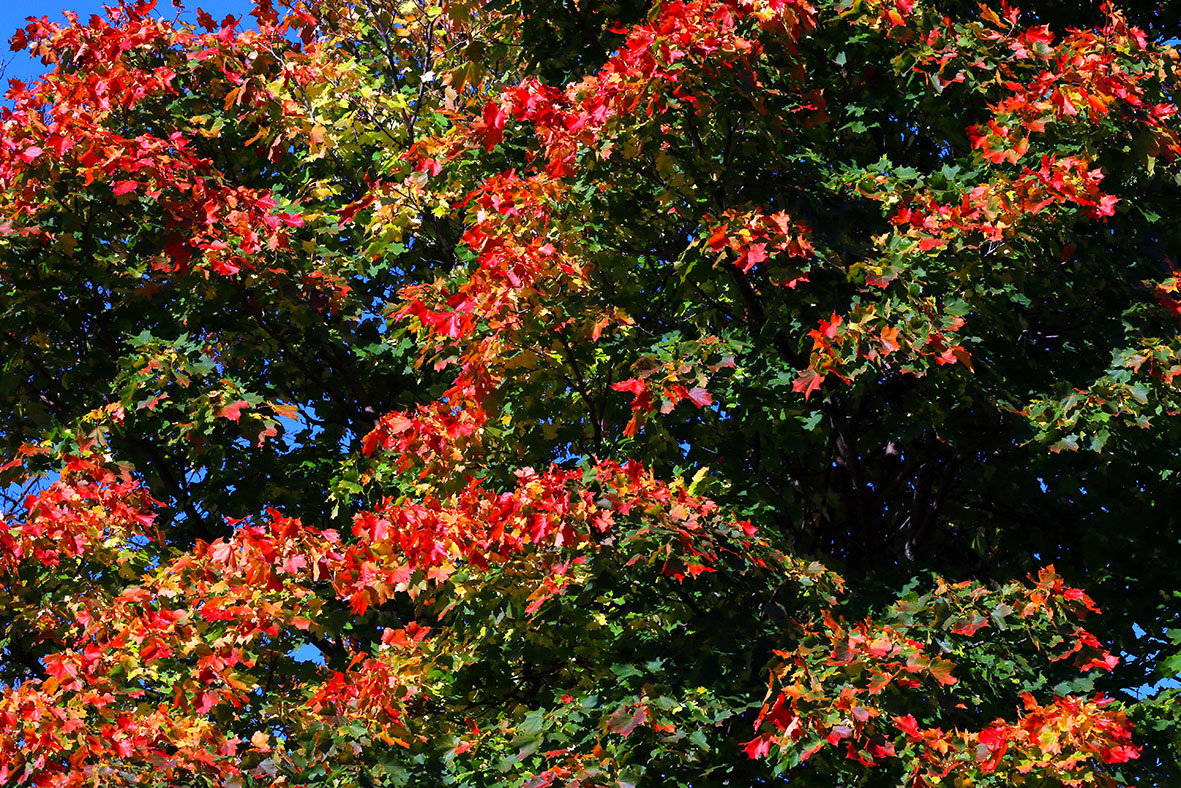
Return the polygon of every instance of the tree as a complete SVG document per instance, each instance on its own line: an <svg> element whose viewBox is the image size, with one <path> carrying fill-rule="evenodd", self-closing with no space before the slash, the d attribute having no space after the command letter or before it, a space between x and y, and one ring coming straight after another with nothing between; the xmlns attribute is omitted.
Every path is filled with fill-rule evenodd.
<svg viewBox="0 0 1181 788"><path fill-rule="evenodd" d="M0 785L328 786L1167 785L1179 779L1178 472L1181 172L1171 9L1160 3L985 5L948 0L682 0L609 2L313 0L283 7L257 0L251 19L169 19L146 0L89 20L32 19L11 41L46 64L39 81L11 84L0 121L0 323L7 343L0 383L6 512L0 534Z"/></svg>

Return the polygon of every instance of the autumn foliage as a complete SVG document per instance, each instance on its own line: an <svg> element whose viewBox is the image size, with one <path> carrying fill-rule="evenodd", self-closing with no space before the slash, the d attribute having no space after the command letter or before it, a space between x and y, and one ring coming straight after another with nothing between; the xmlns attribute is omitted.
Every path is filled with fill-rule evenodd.
<svg viewBox="0 0 1181 788"><path fill-rule="evenodd" d="M10 43L43 63L40 79L10 82L0 114L0 326L6 339L0 420L5 505L0 522L0 786L754 786L1068 786L1167 785L1179 779L1179 607L1181 378L1181 122L1176 101L1178 61L1161 7L914 0L634 0L558 4L529 0L256 0L249 15L217 19L141 0L92 18L31 18Z"/></svg>

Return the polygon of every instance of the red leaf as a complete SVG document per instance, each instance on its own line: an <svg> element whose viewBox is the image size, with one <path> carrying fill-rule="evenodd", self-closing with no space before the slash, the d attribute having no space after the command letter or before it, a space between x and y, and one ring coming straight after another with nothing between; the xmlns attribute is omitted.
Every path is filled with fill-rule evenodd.
<svg viewBox="0 0 1181 788"><path fill-rule="evenodd" d="M126 180L115 182L113 189L113 194L117 196L135 191L139 185L136 181Z"/></svg>
<svg viewBox="0 0 1181 788"><path fill-rule="evenodd" d="M955 665L949 661L937 658L932 660L929 667L929 671L932 677L942 684L949 685L957 683L957 679L951 675L951 671Z"/></svg>
<svg viewBox="0 0 1181 788"><path fill-rule="evenodd" d="M611 388L616 391L623 392L629 392L637 396L646 391L647 387L645 382L635 377L620 381L612 384Z"/></svg>
<svg viewBox="0 0 1181 788"><path fill-rule="evenodd" d="M379 427L373 430L365 436L363 440L362 451L365 456L371 456L377 449L383 445L388 436L385 430Z"/></svg>
<svg viewBox="0 0 1181 788"><path fill-rule="evenodd" d="M1080 671L1085 672L1093 668L1098 668L1110 672L1118 665L1119 661L1118 657L1110 653L1106 653L1102 656L1091 660L1080 666Z"/></svg>
<svg viewBox="0 0 1181 788"><path fill-rule="evenodd" d="M766 250L766 243L756 243L751 245L739 259L735 264L741 269L743 273L747 273L757 264L765 261L768 257Z"/></svg>
<svg viewBox="0 0 1181 788"><path fill-rule="evenodd" d="M232 546L224 541L219 541L209 546L209 557L216 563L224 563L228 561L233 551Z"/></svg>
<svg viewBox="0 0 1181 788"><path fill-rule="evenodd" d="M428 173L432 176L436 176L440 174L442 170L442 166L436 159L430 158L425 158L417 164L414 168L416 172L424 172Z"/></svg>
<svg viewBox="0 0 1181 788"><path fill-rule="evenodd" d="M1141 748L1133 745L1120 745L1103 751L1102 756L1102 760L1106 763L1112 764L1125 762L1139 758L1141 752Z"/></svg>
<svg viewBox="0 0 1181 788"><path fill-rule="evenodd" d="M1105 195L1100 198L1099 204L1095 210L1096 217L1104 217L1114 215L1115 209L1115 205L1119 202L1119 198L1113 195Z"/></svg>
<svg viewBox="0 0 1181 788"><path fill-rule="evenodd" d="M358 615L363 615L370 605L369 595L366 589L355 591L349 598L350 606L352 612Z"/></svg>
<svg viewBox="0 0 1181 788"><path fill-rule="evenodd" d="M706 241L713 250L717 251L728 245L728 239L726 234L728 226L724 224L716 228Z"/></svg>
<svg viewBox="0 0 1181 788"><path fill-rule="evenodd" d="M951 631L955 634L970 636L973 635L980 629L987 626L987 620L982 616L970 616L969 618L953 627Z"/></svg>
<svg viewBox="0 0 1181 788"><path fill-rule="evenodd" d="M217 698L214 693L206 692L200 692L197 697L196 709L199 714L205 714L209 712L217 702Z"/></svg>
<svg viewBox="0 0 1181 788"><path fill-rule="evenodd" d="M820 320L820 330L826 338L832 339L836 337L839 326L843 323L843 318L834 312L829 321Z"/></svg>
<svg viewBox="0 0 1181 788"><path fill-rule="evenodd" d="M252 407L249 403L244 400L238 400L223 407L218 411L217 416L221 418L225 418L235 422L239 421L242 410Z"/></svg>
<svg viewBox="0 0 1181 788"><path fill-rule="evenodd" d="M633 713L629 713L626 706L621 708L611 715L608 721L608 730L613 733L622 734L625 738L639 725L647 720L647 711L645 706L638 704Z"/></svg>
<svg viewBox="0 0 1181 788"><path fill-rule="evenodd" d="M811 367L802 371L793 383L793 391L799 393L804 393L806 401L810 396L810 394L819 388L825 376L819 373Z"/></svg>
<svg viewBox="0 0 1181 788"><path fill-rule="evenodd" d="M749 758L756 759L764 757L769 754L772 741L771 737L758 737L746 743L743 748Z"/></svg>
<svg viewBox="0 0 1181 788"><path fill-rule="evenodd" d="M920 734L917 720L910 714L893 718L894 725L901 731L911 737L916 737Z"/></svg>

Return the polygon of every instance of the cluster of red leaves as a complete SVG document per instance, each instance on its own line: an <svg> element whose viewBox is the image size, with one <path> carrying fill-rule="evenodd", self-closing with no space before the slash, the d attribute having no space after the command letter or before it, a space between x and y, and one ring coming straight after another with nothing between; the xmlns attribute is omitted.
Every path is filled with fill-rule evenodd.
<svg viewBox="0 0 1181 788"><path fill-rule="evenodd" d="M691 495L683 485L663 483L635 462L619 463L600 461L589 475L580 470L518 471L515 489L493 494L474 478L461 491L444 500L430 498L419 502L387 502L356 517L355 533L371 553L400 558L393 568L358 564L349 577L364 578L387 572L384 581L390 589L406 581L412 571L426 570L433 581L444 580L460 566L478 570L529 551L551 552L559 564L567 553L593 548L609 537L653 545L648 560L661 562L662 571L677 579L711 570L721 548L713 543L712 528L720 519L731 532L749 537L755 533L750 525L725 518L713 501ZM360 583L348 595L356 613L384 598L373 587ZM616 522L634 513L643 513L641 528L620 534ZM337 583L342 596L353 586Z"/></svg>
<svg viewBox="0 0 1181 788"><path fill-rule="evenodd" d="M1000 69L997 81L1009 95L989 106L994 118L966 129L973 146L989 164L1016 163L1028 153L1031 135L1046 131L1048 124L1098 123L1114 115L1152 131L1155 154L1170 156L1180 151L1177 132L1164 124L1177 113L1174 105L1148 103L1144 83L1157 78L1155 69L1145 67L1146 35L1113 10L1101 30L1071 30L1057 43L1047 26L1019 27L1020 12L1004 3L1001 13L982 6L981 24L956 26L949 20L922 33L925 50L915 67L944 86L965 80L964 70L985 65ZM1089 169L1085 152L1073 156L1043 155L1039 168L1026 167L1017 180L1002 176L971 191L960 205L942 206L927 197L917 198L918 207L909 204L893 218L896 225L924 229L920 245L924 251L941 246L943 232L982 232L989 240L999 240L1021 216L1034 214L1055 203L1079 205L1095 219L1111 215L1118 198L1099 192L1100 171ZM980 56L983 50L993 56L986 60ZM963 69L948 78L949 69Z"/></svg>
<svg viewBox="0 0 1181 788"><path fill-rule="evenodd" d="M229 275L258 268L259 253L288 247L288 228L303 225L300 215L275 211L277 203L270 193L236 185L196 150L193 130L165 129L127 138L114 129L122 111L158 96L180 95L180 81L201 70L220 76L228 86L226 104L266 109L277 100L260 79L243 77L247 61L284 47L286 27L269 18L257 31L243 32L225 26L216 33L198 34L150 15L155 2L149 1L113 9L108 20L95 16L85 25L72 15L65 27L44 19L33 21L12 40L15 48L27 48L56 67L30 87L16 82L7 97L13 104L0 111L0 186L11 198L4 207L4 232L53 240L53 234L36 223L42 214L55 209L58 183L110 183L113 197L128 200L139 194L159 205L167 235L163 254L153 263L161 271L185 273L198 264L214 274ZM167 64L145 69L135 65L159 52L173 53Z"/></svg>
<svg viewBox="0 0 1181 788"><path fill-rule="evenodd" d="M569 321L560 312L562 302L586 290L588 284L578 263L565 257L546 237L551 207L562 193L561 185L540 174L524 178L511 171L491 178L466 198L465 204L473 209L475 221L465 232L463 240L476 254L476 267L466 280L454 287L443 281L405 287L400 293L404 306L393 314L393 320L407 322L418 335L422 360L435 356L438 370L454 362L459 369L455 379L437 402L385 415L364 439L365 454L372 454L379 447L402 453L399 462L404 468L414 454L424 463L423 472L444 467L443 445L452 446L451 461L462 460L462 453L454 438L477 435L486 420L485 403L504 378L504 347L532 345L537 320L550 330L560 330ZM563 300L552 297L561 291Z"/></svg>
<svg viewBox="0 0 1181 788"><path fill-rule="evenodd" d="M97 560L108 558L111 552L127 545L133 537L153 537L151 527L156 517L154 508L160 505L125 468L114 468L97 455L67 457L59 478L37 494L28 496L24 503L25 513L20 523L0 522L0 571L15 572L26 560L49 566L57 566L64 558L93 558L96 551L103 553Z"/></svg>
<svg viewBox="0 0 1181 788"><path fill-rule="evenodd" d="M116 700L110 693L85 692L86 707L68 704L62 693L47 688L56 681L52 679L41 682L28 682L5 692L0 701L0 719L4 726L0 738L0 781L27 783L35 776L37 785L70 788L92 784L90 773L95 764L121 761L148 765L155 773L166 776L201 771L237 751L232 744L213 745L220 738L213 723L200 721L179 726L169 712L161 707L102 714ZM90 711L107 721L88 725Z"/></svg>
<svg viewBox="0 0 1181 788"><path fill-rule="evenodd" d="M363 438L363 450L366 455L372 455L380 449L397 455L399 468L408 468L413 461L421 465L424 474L460 464L471 444L478 443L480 430L487 418L483 410L476 407L454 408L446 403L432 403L409 412L395 411L382 416L374 428Z"/></svg>
<svg viewBox="0 0 1181 788"><path fill-rule="evenodd" d="M847 319L834 313L828 320L821 320L818 328L808 333L813 342L810 366L801 372L793 383L793 390L809 397L829 374L848 384L863 370L863 361L885 366L892 354L905 348L912 357L933 360L936 365L962 364L971 369L971 355L960 344L952 344L949 334L959 330L965 324L962 318L938 313L933 303L925 303L922 313L909 315L905 321L890 321L878 314L872 305L853 312ZM921 370L904 368L913 374L921 374Z"/></svg>
<svg viewBox="0 0 1181 788"><path fill-rule="evenodd" d="M845 14L853 16L854 23L877 28L884 27L888 29L891 35L899 36L903 32L895 28L905 28L911 21L917 4L916 0L863 0L863 2L854 4L846 9Z"/></svg>
<svg viewBox="0 0 1181 788"><path fill-rule="evenodd" d="M334 672L311 694L306 705L312 718L333 726L361 724L373 735L389 744L408 746L411 735L408 727L407 711L429 700L418 681L424 664L423 643L431 629L410 621L404 628L384 630L381 640L381 652L373 656L356 654L347 670Z"/></svg>
<svg viewBox="0 0 1181 788"><path fill-rule="evenodd" d="M98 595L78 600L73 611L79 633L68 648L45 656L46 678L7 688L0 696L0 717L5 723L0 740L0 773L7 779L61 787L91 784L93 771L118 762L131 775L139 771L174 782L189 774L207 774L219 780L240 776L243 742L220 733L210 714L221 704L239 708L250 700L258 680L248 673L257 663L246 652L275 639L283 627L308 628L307 614L320 604L308 582L340 554L333 551L339 540L334 533L303 528L298 521L274 516L268 527L244 526L230 540L200 545L108 600ZM174 669L176 680L156 685L160 668ZM128 684L127 675L140 677ZM136 490L126 491L136 501Z"/></svg>
<svg viewBox="0 0 1181 788"><path fill-rule="evenodd" d="M683 484L663 484L636 463L601 463L590 474L553 468L545 472L521 471L514 489L497 494L474 480L451 497L413 502L388 502L356 517L355 542L345 545L334 531L313 529L271 511L266 525L239 525L232 538L199 545L112 598L81 598L73 608L78 633L69 647L44 657L47 677L0 692L0 717L7 723L0 739L0 768L8 779L22 763L46 785L81 786L93 765L109 761L174 775L199 772L226 778L238 775L243 743L217 735L213 716L219 707L237 708L249 702L257 659L247 656L288 631L317 631L322 600L314 586L326 581L357 615L401 592L413 595L461 570L477 577L482 569L527 555L522 577L537 587L528 607L530 614L567 587L578 552L596 547L610 536L636 561L652 562L671 578L682 579L710 570L721 552L739 548L754 535L753 527L725 516L714 502L690 494ZM334 674L312 692L298 716L307 723L343 716L398 723L412 694L396 688L409 683L413 646L425 640L425 629L408 627L386 638L404 658L394 669L384 656L368 658L359 651L349 674ZM101 497L88 493L92 517L62 519L85 536L97 517L150 522L149 500L135 484L116 484ZM176 674L167 697L157 695L149 711L140 707L151 682L127 686L122 678L129 671L149 679L165 666ZM54 502L73 500L65 490L88 486L80 481L51 490L31 517L45 518ZM725 547L713 534L721 526L730 534ZM73 533L61 537L74 546Z"/></svg>
<svg viewBox="0 0 1181 788"><path fill-rule="evenodd" d="M1085 160L1072 157L1058 158L1046 155L1037 170L1027 168L1017 179L998 178L994 181L976 186L963 196L958 203L942 204L929 195L917 195L890 218L891 223L909 237L916 239L918 250L924 252L942 247L952 240L978 233L990 241L998 241L1014 232L1020 222L1027 222L1047 208L1060 205L1081 207L1092 218L1099 219L1113 214L1118 198L1102 192L1099 187L1104 175L1100 170L1090 168Z"/></svg>
<svg viewBox="0 0 1181 788"><path fill-rule="evenodd" d="M735 367L733 356L717 352L722 340L715 336L708 336L695 341L678 343L672 358L645 357L634 365L635 376L612 384L613 390L632 394L631 410L632 416L625 428L625 436L635 435L646 416L657 408L657 397L659 397L659 411L663 414L670 413L680 402L688 400L701 410L712 404L713 399L707 388L712 378L722 370Z"/></svg>
<svg viewBox="0 0 1181 788"><path fill-rule="evenodd" d="M1154 154L1172 157L1181 152L1181 138L1164 122L1176 114L1175 105L1146 102L1145 83L1155 79L1154 70L1142 67L1147 43L1145 32L1131 26L1117 13L1111 13L1101 29L1069 30L1058 42L1047 26L1019 27L1020 12L1005 4L1000 14L985 6L981 12L982 24L972 29L978 46L986 47L999 64L998 82L1009 95L990 105L995 118L967 129L973 145L989 163L1016 162L1028 151L1030 135L1044 132L1051 123L1100 123L1113 113L1151 131ZM963 30L948 22L925 33L924 42L930 49L915 66L943 86L965 80L964 70L974 67L972 51L963 52Z"/></svg>
<svg viewBox="0 0 1181 788"><path fill-rule="evenodd" d="M918 601L901 602L885 614L884 621L867 620L850 625L826 611L818 628L806 623L793 637L798 643L791 652L776 652L783 662L772 669L770 692L754 728L760 734L745 747L750 757L764 757L776 749L805 760L827 747L844 746L845 756L871 766L892 758L908 762L909 780L913 785L935 785L949 774L974 768L986 773L1025 773L1035 768L1073 784L1071 774L1096 759L1110 764L1136 757L1139 751L1131 745L1131 727L1122 713L1103 709L1104 699L1057 698L1051 706L1041 707L1027 697L1025 711L1016 724L998 720L979 732L921 728L912 715L890 717L894 696L916 690L932 694L957 683L952 662L938 654L939 643L973 638L982 629L995 626L994 639L1004 640L1006 631L1022 629L1064 644L1055 661L1073 657L1080 670L1111 670L1117 661L1077 622L1098 609L1084 592L1066 585L1049 566L1029 585L1015 583L994 592L970 583L948 584L940 580L934 593Z"/></svg>
<svg viewBox="0 0 1181 788"><path fill-rule="evenodd" d="M761 44L740 34L739 23L754 18L761 27L784 32L790 42L815 25L814 10L805 0L675 0L661 4L654 20L622 31L626 37L598 73L561 90L530 79L506 90L500 98L487 104L481 118L470 129L489 151L501 141L508 118L533 125L542 144L548 174L560 178L572 173L578 151L595 148L608 125L641 109L648 118L663 112L669 98L696 103L689 85L720 70L734 68L761 51Z"/></svg>
<svg viewBox="0 0 1181 788"><path fill-rule="evenodd" d="M484 321L491 333L510 333L522 327L522 305L542 302L565 290L582 291L587 288L579 261L566 258L546 237L550 230L551 211L563 195L562 185L542 175L522 177L511 171L488 178L458 206L470 208L475 218L461 240L477 255L477 269L451 293L443 284L407 287L401 294L409 304L393 316L397 319L413 316L426 331L445 341L467 338L478 321ZM438 310L426 307L425 302L444 303L446 308Z"/></svg>
<svg viewBox="0 0 1181 788"><path fill-rule="evenodd" d="M888 3L866 4L858 9L858 21L890 27L892 35L906 40L917 56L916 70L928 75L941 89L965 79L965 71L987 64L1000 70L999 83L1009 95L989 106L994 117L966 129L973 146L989 165L1016 164L1029 153L1031 135L1045 131L1048 124L1098 123L1114 114L1151 131L1156 155L1172 156L1180 149L1177 133L1164 123L1176 113L1173 106L1146 102L1144 83L1154 78L1155 70L1144 68L1145 35L1113 11L1102 30L1073 30L1057 43L1045 26L1019 27L1019 13L1004 3L1000 13L984 6L981 12L982 23L964 25L914 12L914 2L904 6ZM1018 176L993 170L989 178L951 202L932 192L921 192L897 198L885 175L861 180L857 188L864 196L900 204L889 218L897 236L911 241L907 255L932 255L953 244L971 246L974 235L992 244L1021 235L1021 228L1049 210L1057 213L1079 211L1098 221L1113 214L1119 197L1101 191L1102 171L1090 166L1091 153L1082 149L1074 155L1044 152L1037 167L1024 166ZM893 334L876 332L856 343L857 354L829 348L842 332L838 315L813 332L815 362L799 374L794 389L808 396L833 372L848 384L855 375L840 370L854 356L881 358L901 348L928 355L925 341L898 344ZM867 286L884 288L905 275L896 264L862 264ZM961 362L970 366L969 351L934 334L933 356L938 364ZM842 319L846 327L858 323L853 315Z"/></svg>
<svg viewBox="0 0 1181 788"><path fill-rule="evenodd" d="M795 222L783 211L767 214L757 208L749 211L727 210L718 223L712 225L711 232L706 241L712 250L718 253L718 262L728 258L732 264L744 273L780 254L790 257L810 258L814 253L809 239L810 229L805 225ZM788 276L778 284L794 289L798 283L807 281L807 271L800 271Z"/></svg>
<svg viewBox="0 0 1181 788"><path fill-rule="evenodd" d="M893 718L894 726L906 736L906 746L920 754L911 767L910 781L917 786L935 785L950 775L971 769L1015 781L1032 772L1055 779L1068 786L1084 785L1084 778L1094 774L1094 763L1115 764L1138 758L1141 749L1132 744L1132 726L1123 712L1104 708L1111 700L1100 696L1091 700L1071 696L1057 697L1048 705L1042 705L1026 692L1018 721L1010 723L998 719L981 731L957 731L948 733L938 729L921 729L911 715ZM1110 778L1100 777L1101 784L1116 785Z"/></svg>
<svg viewBox="0 0 1181 788"><path fill-rule="evenodd" d="M416 173L439 174L442 166L436 156L450 160L477 144L491 150L503 140L507 120L531 124L540 139L544 171L524 177L512 171L488 178L459 205L474 211L474 221L462 239L477 255L477 269L454 290L441 283L408 287L401 294L406 304L394 319L413 318L413 325L429 338L423 356L441 346L461 344L461 374L445 399L480 412L486 394L503 378L493 367L504 347L533 345L535 336L519 341L525 316L548 318L548 328L558 332L576 320L594 341L610 322L627 322L626 316L599 311L577 319L558 310L587 288L584 265L549 240L551 213L563 192L561 179L571 174L578 153L602 143L612 124L639 113L649 118L663 111L669 97L694 103L686 85L719 69L730 69L761 53L761 44L740 34L740 24L753 19L759 28L795 39L814 25L814 11L807 3L785 0L690 1L663 3L652 21L624 31L625 41L596 74L560 90L528 79L486 104L478 121L458 125L446 136L452 142L422 142L415 147ZM811 253L807 227L795 224L782 211L769 216L758 211L728 213L709 241L717 252L728 246L741 254L737 264L745 272L774 253L807 258ZM392 413L366 439L366 453L381 445L390 448L419 446L417 424L436 435L441 433L412 414ZM633 393L633 416L626 429L629 436L638 430L637 417L652 406L648 374L614 384L614 389ZM688 386L669 378L661 393L670 404L686 398L703 408L710 400L702 385ZM371 206L379 197L372 193L349 210ZM731 224L737 225L732 238L717 234ZM784 282L790 286L806 278L801 275ZM468 339L482 325L482 339ZM395 441L393 426L407 435ZM560 301L547 296L562 292Z"/></svg>
<svg viewBox="0 0 1181 788"><path fill-rule="evenodd" d="M699 408L704 408L712 403L712 397L704 386L696 385L691 388L677 381L677 372L690 373L693 368L684 365L674 368L669 376L654 386L662 399L660 409L662 413L669 413L681 400L688 400ZM613 390L632 394L631 410L632 415L624 430L624 435L629 437L637 434L641 419L655 408L653 393L654 383L642 376L631 378L611 384Z"/></svg>

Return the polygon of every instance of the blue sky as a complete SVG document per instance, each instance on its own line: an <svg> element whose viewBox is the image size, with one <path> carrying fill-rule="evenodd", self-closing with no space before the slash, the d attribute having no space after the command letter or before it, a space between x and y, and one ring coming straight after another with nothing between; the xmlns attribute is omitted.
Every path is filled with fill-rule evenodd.
<svg viewBox="0 0 1181 788"><path fill-rule="evenodd" d="M62 11L66 9L76 12L82 20L88 19L90 15L102 12L104 5L103 0L0 0L0 62L7 65L4 75L5 79L0 85L0 94L7 86L7 78L17 78L27 81L41 73L43 68L39 61L29 57L26 53L11 53L7 41L17 29L24 26L26 17L49 17L51 21L63 22ZM226 15L244 16L254 8L250 0L187 0L185 15L194 19L196 10L199 6L220 21ZM171 0L160 0L156 12L169 17L175 13ZM247 17L243 22L247 24L254 22L253 18Z"/></svg>

